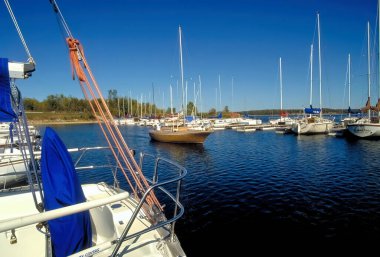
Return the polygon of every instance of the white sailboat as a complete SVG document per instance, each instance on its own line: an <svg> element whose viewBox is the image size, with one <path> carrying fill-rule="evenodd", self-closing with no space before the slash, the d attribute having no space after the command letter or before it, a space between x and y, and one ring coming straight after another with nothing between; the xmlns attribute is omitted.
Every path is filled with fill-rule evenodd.
<svg viewBox="0 0 380 257"><path fill-rule="evenodd" d="M28 170L29 186L0 190L0 249L2 256L31 256L36 257L69 256L139 256L143 257L158 256L165 257L186 256L174 231L175 223L184 213L183 205L179 202L181 182L186 173L186 169L176 163L142 153L139 157L139 165L132 150L127 145L97 85L88 63L83 54L83 49L78 40L73 38L55 0L50 1L59 20L65 27L71 62L74 66L75 73L101 130L108 144L106 147L67 149L63 142L52 128L47 127L43 136L41 155L41 177L37 175L34 159L34 152L29 142L28 146L32 169ZM99 177L93 177L97 182L89 184L80 184L76 173L89 170L103 174ZM10 72L8 59L0 58L0 82L7 82L9 87ZM147 179L143 173L143 166L154 167L153 180ZM102 181L107 170L114 179L113 186ZM27 75L26 68L31 63L19 63L21 78ZM8 99L6 111L12 111L8 89L8 95L1 93ZM94 151L104 151L93 156L85 162L86 155ZM70 153L74 151L80 153L74 163ZM168 180L162 179L163 172L166 177L169 171L174 176ZM21 119L27 124L24 112ZM125 179L124 183L119 182L120 178ZM29 139L27 128L24 132ZM147 162L153 161L152 166ZM124 185L122 189L119 185Z"/></svg>
<svg viewBox="0 0 380 257"><path fill-rule="evenodd" d="M352 55L348 54L348 70L347 68L348 78L348 116L343 119L342 118L341 124L343 128L346 128L348 124L355 123L358 119L358 117L354 116L351 115L353 111L352 112L351 105L351 56Z"/></svg>
<svg viewBox="0 0 380 257"><path fill-rule="evenodd" d="M364 117L358 120L354 123L348 124L347 127L348 132L355 137L360 138L369 138L367 139L376 138L380 138L380 125L379 116L375 117L372 116L372 111L375 111L379 113L380 107L379 102L380 98L375 107L372 107L370 102L371 92L371 87L370 64L370 26L368 21L367 26L367 39L368 59L367 57L368 65L368 99L366 105L362 110L363 112L367 111L367 117ZM378 14L380 10L380 0L378 3ZM380 20L378 17L378 21L380 25ZM379 57L379 64L380 62L380 55ZM380 49L380 43L379 45L379 51ZM380 28L379 31L380 33ZM380 75L380 70L379 73Z"/></svg>
<svg viewBox="0 0 380 257"><path fill-rule="evenodd" d="M283 109L283 93L282 70L282 59L280 56L279 61L279 69L280 89L280 117L279 119L271 120L268 122L272 125L278 127L277 131L278 130L283 130L292 125L295 121L295 120L289 117L288 118L288 113L284 112Z"/></svg>
<svg viewBox="0 0 380 257"><path fill-rule="evenodd" d="M320 134L327 134L333 127L333 121L328 119L323 118L322 111L322 86L321 63L320 36L320 32L319 13L317 13L317 18L318 40L318 46L319 68L319 82L320 104L320 108L312 108L312 77L313 49L313 45L311 45L310 64L311 72L310 76L311 78L310 82L311 86L310 97L310 108L304 108L304 117L296 122L292 124L292 131L297 134L303 135Z"/></svg>

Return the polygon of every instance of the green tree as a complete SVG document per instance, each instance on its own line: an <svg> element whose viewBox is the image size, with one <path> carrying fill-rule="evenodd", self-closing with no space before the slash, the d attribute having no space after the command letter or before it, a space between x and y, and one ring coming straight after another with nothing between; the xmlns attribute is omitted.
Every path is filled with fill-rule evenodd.
<svg viewBox="0 0 380 257"><path fill-rule="evenodd" d="M41 103L37 100L33 98L24 98L23 101L24 109L28 111L37 111L41 109Z"/></svg>
<svg viewBox="0 0 380 257"><path fill-rule="evenodd" d="M194 114L195 116L196 111L194 103L191 101L189 101L187 105L187 115L192 115Z"/></svg>

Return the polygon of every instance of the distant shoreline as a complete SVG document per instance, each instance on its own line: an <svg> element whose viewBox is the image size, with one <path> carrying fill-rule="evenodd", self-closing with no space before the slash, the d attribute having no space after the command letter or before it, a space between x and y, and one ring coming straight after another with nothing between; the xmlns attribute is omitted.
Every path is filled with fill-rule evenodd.
<svg viewBox="0 0 380 257"><path fill-rule="evenodd" d="M63 125L80 124L93 124L98 122L96 121L89 120L77 121L66 121L60 120L62 121L50 120L29 120L29 124L32 125Z"/></svg>

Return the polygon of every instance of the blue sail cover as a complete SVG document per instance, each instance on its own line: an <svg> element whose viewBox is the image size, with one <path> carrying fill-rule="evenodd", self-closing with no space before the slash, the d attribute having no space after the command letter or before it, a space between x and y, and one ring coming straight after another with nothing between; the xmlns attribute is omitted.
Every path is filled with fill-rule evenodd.
<svg viewBox="0 0 380 257"><path fill-rule="evenodd" d="M46 210L51 210L72 205L78 203L85 202L85 197L76 174L74 166L70 155L65 145L52 128L47 127L44 134L43 138L41 158L41 168L44 196L44 202ZM90 216L88 211L83 212L55 219L48 222L51 235L54 256L58 257L67 256L82 250L91 246L92 237Z"/></svg>
<svg viewBox="0 0 380 257"><path fill-rule="evenodd" d="M194 120L194 116L185 116L186 121L189 122L193 121Z"/></svg>
<svg viewBox="0 0 380 257"><path fill-rule="evenodd" d="M208 118L217 119L221 119L222 117L222 113L221 112L219 113L215 116L211 116Z"/></svg>
<svg viewBox="0 0 380 257"><path fill-rule="evenodd" d="M306 114L320 114L321 110L320 108L305 108L304 111Z"/></svg>
<svg viewBox="0 0 380 257"><path fill-rule="evenodd" d="M10 79L9 74L8 63L8 59L6 58L0 58L0 121L3 122L11 122L17 119L17 116L12 107L11 100Z"/></svg>

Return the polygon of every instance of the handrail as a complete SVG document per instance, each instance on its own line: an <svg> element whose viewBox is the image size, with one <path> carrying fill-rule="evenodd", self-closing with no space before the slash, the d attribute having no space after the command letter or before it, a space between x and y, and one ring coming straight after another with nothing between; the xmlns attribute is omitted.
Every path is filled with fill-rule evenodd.
<svg viewBox="0 0 380 257"><path fill-rule="evenodd" d="M88 248L69 256L70 257L91 256L111 248L115 243L116 245L111 256L115 256L120 248L121 244L125 241L139 236L148 232L156 229L160 227L163 227L168 224L172 223L177 220L183 215L184 211L184 206L178 201L168 192L165 190L168 195L179 207L181 211L177 215L170 219L135 233L127 236L127 234L132 225L141 209L144 202L147 196L149 195L150 191L157 187L162 190L161 186L165 184L171 183L182 179L186 175L186 171L181 176L176 179L169 180L161 183L158 183L149 188L140 200L127 225L119 239L107 241L99 245Z"/></svg>
<svg viewBox="0 0 380 257"><path fill-rule="evenodd" d="M175 223L184 213L184 207L179 201L181 182L184 177L187 173L187 170L182 166L177 163L165 158L159 157L146 153L141 153L139 165L141 170L143 170L143 164L146 156L154 158L154 171L152 180L148 179L147 180L151 185L147 189L139 200L133 213L121 235L118 239L107 242L103 247L95 247L89 248L75 254L73 256L81 256L81 254L85 254L89 256L99 252L110 248L116 244L116 245L111 256L116 256L117 253L124 241L134 238L153 230L171 224L169 234L170 240L174 241L174 231ZM175 205L174 207L173 216L169 219L165 218L165 219L150 227L132 234L128 235L130 229L138 214L143 207L146 200L149 195L154 189L158 189L168 196L172 200ZM164 162L172 165L178 169L178 176L158 183L158 167L161 162ZM88 150L92 150L109 149L109 147L89 147L87 148L80 148L70 149L69 152L83 151L75 162L76 170L104 167L116 167L112 165L103 165L95 166L91 165L79 167L78 165ZM175 196L162 186L169 184L177 182L176 192Z"/></svg>
<svg viewBox="0 0 380 257"><path fill-rule="evenodd" d="M161 160L162 161L163 161L177 167L179 169L179 173L180 177L185 175L187 174L187 170L183 167L177 163L165 158L159 157L157 159L156 157L156 162L152 181L151 182L148 178L147 180L153 184L157 182L158 178L158 166ZM178 182L176 195L176 199L175 203L179 202L179 198L181 185L182 178L177 180ZM152 154L142 153L140 155L140 169L143 170L142 163L143 165L143 160L145 156L149 156L155 158ZM174 240L174 233L175 221L174 221L171 227L171 233L170 231L171 239L172 240ZM178 206L176 203L175 207L173 216L176 216L176 214L178 210ZM165 193L169 195L170 193L166 190L165 189L160 187L161 190Z"/></svg>
<svg viewBox="0 0 380 257"><path fill-rule="evenodd" d="M126 199L129 195L128 191L116 195L105 198L77 204L57 209L45 212L32 215L24 216L12 219L13 220L6 220L0 221L0 233L3 232L25 226L62 217L65 216L81 212L97 207L101 206Z"/></svg>
<svg viewBox="0 0 380 257"><path fill-rule="evenodd" d="M119 238L111 256L115 257L121 245L124 241L138 236L158 228L174 222L182 216L184 212L184 206L178 201L178 197L174 198L172 194L161 187L164 185L178 181L179 183L187 173L186 169L182 167L183 171L179 177L172 179L159 183L157 183L147 189L136 208L131 217L127 225ZM157 187L167 194L175 203L180 209L180 213L176 214L177 208L175 208L175 212L172 218L148 228L143 230L127 236L127 234L132 225L135 220L137 215L142 207L145 200L151 191ZM171 234L171 238L173 238L174 234Z"/></svg>

